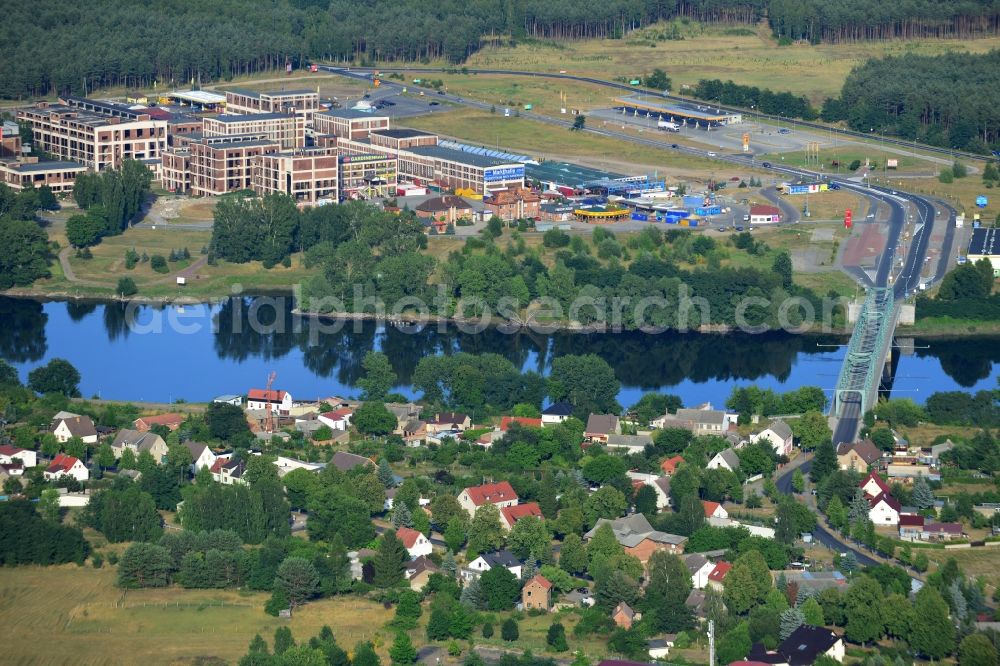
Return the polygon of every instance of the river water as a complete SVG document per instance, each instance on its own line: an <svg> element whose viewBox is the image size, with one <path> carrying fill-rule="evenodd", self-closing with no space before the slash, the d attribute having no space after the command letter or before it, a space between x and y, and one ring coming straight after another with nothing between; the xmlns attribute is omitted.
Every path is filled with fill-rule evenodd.
<svg viewBox="0 0 1000 666"><path fill-rule="evenodd" d="M618 401L628 407L646 391L678 393L687 406L708 402L721 407L734 386L752 384L781 391L809 384L832 390L844 353L842 337L789 335L784 333L708 335L673 333L505 333L492 329L477 333L459 331L453 324L402 328L384 322L354 321L338 323L340 330L317 331L311 319L297 320L286 307L272 308L266 300L249 297L229 299L217 305L126 308L123 304L36 301L0 297L0 355L17 367L24 379L29 371L55 357L68 359L82 374L81 391L85 397L142 401L205 401L222 394L241 394L253 387L263 387L269 372L277 372L276 386L291 392L296 399L355 395L364 354L373 348L387 353L399 378L398 392L415 397L409 383L414 369L423 356L459 352L502 354L521 369L547 373L553 359L561 355L595 353L613 366L622 386ZM914 340L911 352L900 355L891 394L922 402L933 391L996 389L1000 357L1000 338L974 338L958 340Z"/></svg>

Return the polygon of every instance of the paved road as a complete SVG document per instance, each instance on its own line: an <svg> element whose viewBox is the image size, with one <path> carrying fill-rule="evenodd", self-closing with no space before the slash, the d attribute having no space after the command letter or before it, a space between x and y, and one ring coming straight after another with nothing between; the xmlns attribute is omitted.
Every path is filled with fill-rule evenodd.
<svg viewBox="0 0 1000 666"><path fill-rule="evenodd" d="M796 207L792 206L784 196L780 195L774 187L768 187L760 191L761 195L776 205L782 211L782 221L789 223L797 223L801 217L800 211Z"/></svg>

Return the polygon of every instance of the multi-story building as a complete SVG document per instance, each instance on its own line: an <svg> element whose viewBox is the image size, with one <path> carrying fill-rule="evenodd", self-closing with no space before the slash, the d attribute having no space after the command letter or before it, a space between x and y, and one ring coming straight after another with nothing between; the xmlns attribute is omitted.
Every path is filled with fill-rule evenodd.
<svg viewBox="0 0 1000 666"><path fill-rule="evenodd" d="M279 193L290 195L302 206L316 205L322 201L336 202L339 196L338 179L338 157L334 149L315 148L288 152L282 152L258 155L253 161L252 170L252 184L255 192L260 195Z"/></svg>
<svg viewBox="0 0 1000 666"><path fill-rule="evenodd" d="M302 116L305 121L311 120L319 107L319 96L317 91L307 90L297 90L258 92L242 89L233 89L226 92L226 104L227 112L233 114L264 114L279 113L283 114L292 113Z"/></svg>
<svg viewBox="0 0 1000 666"><path fill-rule="evenodd" d="M305 147L305 119L300 115L285 113L261 113L259 114L243 114L239 115L225 114L213 117L204 117L203 122L203 135L207 137L261 135L279 144L283 150Z"/></svg>
<svg viewBox="0 0 1000 666"><path fill-rule="evenodd" d="M399 153L399 171L402 176L420 180L433 181L445 188L454 189L466 189L482 195L487 195L494 191L524 187L525 166L520 163L512 163L486 156L434 145L410 148Z"/></svg>
<svg viewBox="0 0 1000 666"><path fill-rule="evenodd" d="M340 201L352 199L369 199L389 196L395 191L398 180L398 161L395 157L377 154L357 154L355 155L340 155L339 160L339 197Z"/></svg>
<svg viewBox="0 0 1000 666"><path fill-rule="evenodd" d="M351 109L336 109L316 113L313 118L313 126L316 136L327 135L351 139L364 139L369 137L369 133L375 130L385 130L390 128L390 117Z"/></svg>
<svg viewBox="0 0 1000 666"><path fill-rule="evenodd" d="M84 165L76 162L62 161L40 161L34 157L24 157L16 160L0 160L0 182L15 190L47 186L56 194L68 193L72 191L76 176L88 168Z"/></svg>
<svg viewBox="0 0 1000 666"><path fill-rule="evenodd" d="M0 127L0 158L15 158L21 156L21 143L19 127L16 123L8 121L4 121Z"/></svg>
<svg viewBox="0 0 1000 666"><path fill-rule="evenodd" d="M509 190L502 190L494 192L484 200L484 204L490 213L505 221L511 221L528 218L533 219L540 216L541 197L528 188L516 188Z"/></svg>
<svg viewBox="0 0 1000 666"><path fill-rule="evenodd" d="M68 97L55 104L43 102L32 108L18 111L18 119L31 126L33 146L61 160L79 162L95 170L120 167L125 159L139 160L159 158L167 143L167 121L154 119L144 110L134 111L125 106L81 98Z"/></svg>
<svg viewBox="0 0 1000 666"><path fill-rule="evenodd" d="M184 147L172 148L165 151L162 167L162 181L165 188L172 191L189 193L196 196L219 195L252 187L252 174L254 159L262 155L279 152L279 144L263 135L204 137L188 142Z"/></svg>
<svg viewBox="0 0 1000 666"><path fill-rule="evenodd" d="M436 146L438 142L438 135L407 128L392 129L374 130L370 132L368 138L372 146L389 149L397 152L423 146Z"/></svg>

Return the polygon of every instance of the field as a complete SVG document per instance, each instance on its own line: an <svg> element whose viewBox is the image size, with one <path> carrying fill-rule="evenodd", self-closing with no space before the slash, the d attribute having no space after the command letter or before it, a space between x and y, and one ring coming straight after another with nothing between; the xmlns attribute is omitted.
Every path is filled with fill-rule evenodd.
<svg viewBox="0 0 1000 666"><path fill-rule="evenodd" d="M940 566L946 563L948 559L953 557L965 573L971 577L983 576L989 586L996 588L1000 582L1000 574L997 569L1000 565L1000 549L994 547L990 548L979 548L944 550L940 549L922 549L918 552L927 554L928 559ZM992 588L987 593L992 594Z"/></svg>
<svg viewBox="0 0 1000 666"><path fill-rule="evenodd" d="M262 607L267 595L258 593L246 594L233 591L172 589L129 591L126 595L114 585L115 574L113 566L97 570L70 565L48 568L28 567L0 569L0 622L4 627L4 663L37 665L234 663L245 652L248 643L258 632L270 642L276 627L288 624L297 640L314 635L323 624L330 624L343 647L350 648L358 640L374 638L391 614L380 605L355 598L325 600L309 604L290 620L279 620L263 613ZM383 640L389 634L381 630Z"/></svg>
<svg viewBox="0 0 1000 666"><path fill-rule="evenodd" d="M865 163L866 159L876 164L879 179L883 176L887 159L897 159L899 170L912 171L918 170L926 174L937 173L942 165L925 160L908 151L904 154L883 151L877 144L852 144L846 146L822 148L820 152L820 164L808 160L805 153L800 151L761 155L761 159L790 166L805 167L831 174L848 175L847 166L855 160ZM887 172L889 178L893 177L893 170ZM838 162L839 166L833 163Z"/></svg>

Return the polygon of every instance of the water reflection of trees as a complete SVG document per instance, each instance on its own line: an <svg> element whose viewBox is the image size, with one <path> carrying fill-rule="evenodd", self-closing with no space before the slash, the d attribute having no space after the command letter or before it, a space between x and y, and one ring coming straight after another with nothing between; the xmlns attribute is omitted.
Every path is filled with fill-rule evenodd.
<svg viewBox="0 0 1000 666"><path fill-rule="evenodd" d="M937 357L944 372L962 387L973 387L978 381L988 378L992 372L993 364L1000 362L1000 345L995 337L985 338L941 339L914 340L915 354L919 357Z"/></svg>
<svg viewBox="0 0 1000 666"><path fill-rule="evenodd" d="M0 297L0 357L14 363L20 363L37 361L44 357L47 351L46 328L48 317L44 310L43 304L38 301Z"/></svg>

